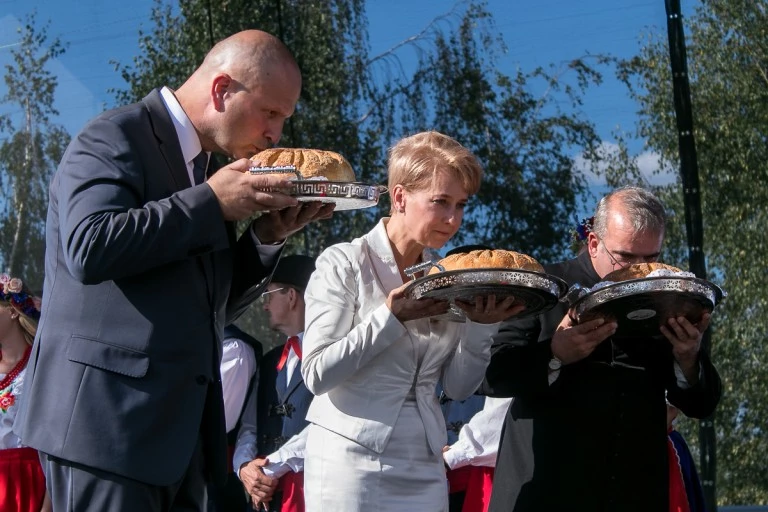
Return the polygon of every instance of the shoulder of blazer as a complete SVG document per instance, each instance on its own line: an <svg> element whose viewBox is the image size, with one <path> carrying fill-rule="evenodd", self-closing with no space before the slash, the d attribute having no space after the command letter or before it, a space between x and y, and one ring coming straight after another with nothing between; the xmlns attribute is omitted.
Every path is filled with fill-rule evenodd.
<svg viewBox="0 0 768 512"><path fill-rule="evenodd" d="M155 135L161 141L166 142L170 139L175 140L178 144L178 138L170 115L164 103L159 89L155 89L146 96L141 101L148 114Z"/></svg>

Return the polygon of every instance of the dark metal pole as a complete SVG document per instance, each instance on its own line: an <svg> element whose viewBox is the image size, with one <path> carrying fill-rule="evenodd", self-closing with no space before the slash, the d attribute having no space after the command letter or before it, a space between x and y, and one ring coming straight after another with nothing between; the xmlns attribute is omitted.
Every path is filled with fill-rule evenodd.
<svg viewBox="0 0 768 512"><path fill-rule="evenodd" d="M208 28L210 47L212 48L215 42L214 40L212 14L211 1L207 0L207 14Z"/></svg>
<svg viewBox="0 0 768 512"><path fill-rule="evenodd" d="M683 188L686 229L689 252L689 268L697 277L706 278L706 265L703 250L703 227L697 158L693 130L693 121L684 32L680 4L680 0L665 0L671 67L673 82L673 93L677 124L681 175ZM707 510L716 511L716 442L713 417L709 417L700 422L699 434L701 478ZM710 328L704 334L702 342L702 350L710 352Z"/></svg>

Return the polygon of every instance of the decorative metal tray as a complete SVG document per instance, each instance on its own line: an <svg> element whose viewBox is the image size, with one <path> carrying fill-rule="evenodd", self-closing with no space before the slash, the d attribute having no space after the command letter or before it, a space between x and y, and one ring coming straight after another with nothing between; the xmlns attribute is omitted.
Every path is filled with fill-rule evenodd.
<svg viewBox="0 0 768 512"><path fill-rule="evenodd" d="M416 299L424 297L455 301L473 302L477 296L495 295L497 300L511 296L515 297L517 303L525 304L526 308L516 318L532 316L552 308L567 291L567 285L563 280L547 274L519 269L509 269L487 268L446 271L440 272L414 280L405 290L406 296ZM446 319L463 321L464 317L463 312L452 303L451 310Z"/></svg>
<svg viewBox="0 0 768 512"><path fill-rule="evenodd" d="M308 179L303 179L294 166L283 166L279 167L251 167L248 171L252 174L272 174L276 173L295 174L297 178L292 181L293 185L287 193L296 197L299 202L317 201L336 204L335 211L368 208L376 205L381 194L387 191L386 187L375 185L368 185L357 182L342 182Z"/></svg>
<svg viewBox="0 0 768 512"><path fill-rule="evenodd" d="M629 337L656 336L660 335L659 327L667 322L669 318L683 316L693 323L697 323L704 312L711 312L724 296L723 290L718 286L706 280L692 277L675 277L665 276L629 280L605 286L581 297L572 304L571 314L577 322L583 322L599 317L617 321L618 325L615 337Z"/></svg>

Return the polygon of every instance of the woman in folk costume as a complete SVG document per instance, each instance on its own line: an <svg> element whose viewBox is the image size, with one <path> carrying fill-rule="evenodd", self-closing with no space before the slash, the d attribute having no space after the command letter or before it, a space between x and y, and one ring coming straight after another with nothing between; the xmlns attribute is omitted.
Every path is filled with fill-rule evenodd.
<svg viewBox="0 0 768 512"><path fill-rule="evenodd" d="M497 302L494 297L462 305L468 319L462 323L429 318L447 312L448 303L431 299L413 300L405 297L406 268L435 258L433 250L443 247L460 228L466 203L479 188L483 170L472 153L452 138L436 132L424 132L400 140L389 152L388 182L392 206L391 217L382 218L369 233L349 243L334 245L318 256L317 265L306 292L306 320L301 371L308 389L316 395L306 417L310 423L306 445L305 494L307 509L313 512L444 511L448 508L446 475L441 453L446 443L445 425L435 391L438 380L449 398L464 399L478 388L490 358L491 336L498 331L498 322L520 311L511 298Z"/></svg>
<svg viewBox="0 0 768 512"><path fill-rule="evenodd" d="M669 512L707 512L702 487L694 461L687 444L682 435L676 430L674 425L680 410L667 402L667 425L668 437L667 441L669 473Z"/></svg>
<svg viewBox="0 0 768 512"><path fill-rule="evenodd" d="M21 279L2 274L0 278L0 509L22 512L50 511L50 505L45 487L45 479L36 450L22 446L19 438L11 431L23 393L25 371L30 355L40 313L40 301L32 295Z"/></svg>

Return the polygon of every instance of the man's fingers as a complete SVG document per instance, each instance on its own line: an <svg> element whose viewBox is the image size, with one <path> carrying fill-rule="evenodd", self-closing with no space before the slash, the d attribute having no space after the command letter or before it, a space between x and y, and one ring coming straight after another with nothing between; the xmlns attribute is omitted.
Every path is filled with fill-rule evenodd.
<svg viewBox="0 0 768 512"><path fill-rule="evenodd" d="M296 219L296 224L304 225L312 221L317 215L323 206L323 203L315 201L311 202L301 202L298 209Z"/></svg>
<svg viewBox="0 0 768 512"><path fill-rule="evenodd" d="M325 203L320 210L316 216L315 220L323 220L331 218L335 210L336 204L334 203Z"/></svg>
<svg viewBox="0 0 768 512"><path fill-rule="evenodd" d="M286 208L295 207L298 202L296 198L280 192L272 192L254 189L249 197L253 204L252 208L256 211L263 210L282 210Z"/></svg>
<svg viewBox="0 0 768 512"><path fill-rule="evenodd" d="M289 175L285 174L251 174L247 176L251 187L258 189L264 189L269 190L276 189L289 190L293 185Z"/></svg>
<svg viewBox="0 0 768 512"><path fill-rule="evenodd" d="M607 321L603 318L598 318L582 323L578 324L573 327L574 331L580 333L587 333L596 329L604 325Z"/></svg>

